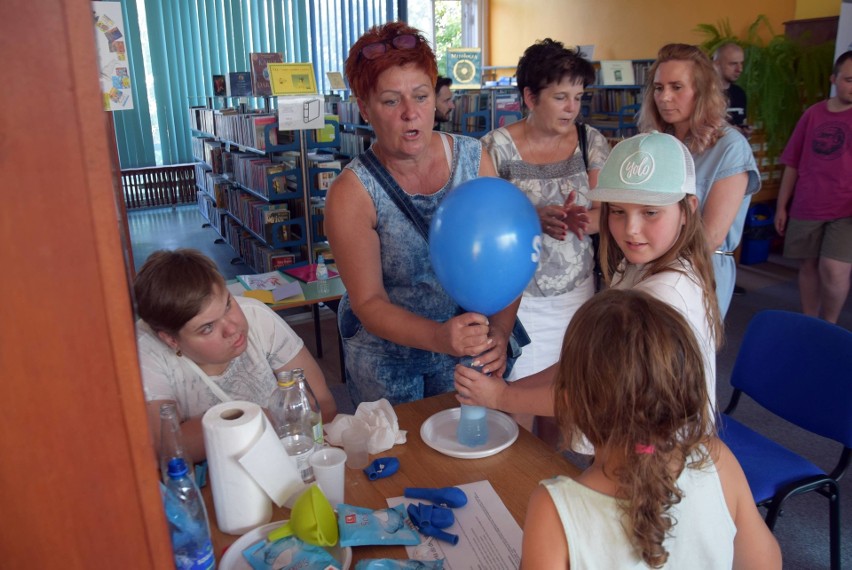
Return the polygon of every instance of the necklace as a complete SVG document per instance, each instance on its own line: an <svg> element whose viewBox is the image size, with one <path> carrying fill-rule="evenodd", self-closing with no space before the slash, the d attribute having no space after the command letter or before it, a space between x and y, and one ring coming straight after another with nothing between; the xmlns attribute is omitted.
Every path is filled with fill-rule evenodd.
<svg viewBox="0 0 852 570"><path fill-rule="evenodd" d="M558 161L561 156L561 147L567 136L560 136L556 146L550 150L543 153L538 153L538 157L533 151L532 142L527 126L528 118L523 121L523 127L524 135L527 151L530 159L526 161L535 164L550 164Z"/></svg>

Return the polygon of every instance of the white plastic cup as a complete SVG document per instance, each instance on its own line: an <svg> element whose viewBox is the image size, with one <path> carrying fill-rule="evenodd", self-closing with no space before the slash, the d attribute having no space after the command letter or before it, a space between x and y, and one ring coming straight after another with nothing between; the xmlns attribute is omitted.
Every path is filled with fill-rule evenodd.
<svg viewBox="0 0 852 570"><path fill-rule="evenodd" d="M347 456L343 450L335 447L319 447L310 458L310 463L317 483L325 496L335 510L339 504L344 503L345 471L344 467Z"/></svg>
<svg viewBox="0 0 852 570"><path fill-rule="evenodd" d="M369 458L367 448L370 433L368 427L357 425L351 425L342 435L342 441L346 456L346 467L354 469L363 469L369 464Z"/></svg>

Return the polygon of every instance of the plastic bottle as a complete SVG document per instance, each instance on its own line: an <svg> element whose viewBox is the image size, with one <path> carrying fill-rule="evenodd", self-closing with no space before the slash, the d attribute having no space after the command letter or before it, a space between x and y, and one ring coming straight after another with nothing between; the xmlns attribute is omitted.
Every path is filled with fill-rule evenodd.
<svg viewBox="0 0 852 570"><path fill-rule="evenodd" d="M321 295L327 295L329 292L329 287L328 280L329 276L327 267L323 255L319 254L317 257L316 264L317 292Z"/></svg>
<svg viewBox="0 0 852 570"><path fill-rule="evenodd" d="M457 440L459 444L471 447L477 447L485 444L488 440L487 408L480 406L472 406L462 404L460 408L460 415L457 430ZM472 366L473 357L466 357L461 359L461 364L481 371L481 367Z"/></svg>
<svg viewBox="0 0 852 570"><path fill-rule="evenodd" d="M215 562L206 508L200 493L192 477L189 476L186 464L182 458L173 458L168 463L168 475L162 489L164 504L177 570L207 570L215 568Z"/></svg>
<svg viewBox="0 0 852 570"><path fill-rule="evenodd" d="M322 419L321 409L318 401L305 377L304 370L300 368L297 368L292 371L294 380L298 383L304 403L311 409L310 420L313 438L316 446L322 446L324 442L323 424Z"/></svg>
<svg viewBox="0 0 852 570"><path fill-rule="evenodd" d="M283 371L278 374L278 388L271 396L268 405L268 410L274 419L276 432L288 454L295 459L298 470L304 482L309 483L314 481L313 471L310 465L309 460L315 449L315 445L311 421L311 410L303 398L299 385L291 371Z"/></svg>
<svg viewBox="0 0 852 570"><path fill-rule="evenodd" d="M183 443L182 432L175 402L167 402L160 405L160 445L159 450L161 474L163 483L168 480L168 464L171 459L178 458L183 459L190 473L190 477L194 477L194 470Z"/></svg>

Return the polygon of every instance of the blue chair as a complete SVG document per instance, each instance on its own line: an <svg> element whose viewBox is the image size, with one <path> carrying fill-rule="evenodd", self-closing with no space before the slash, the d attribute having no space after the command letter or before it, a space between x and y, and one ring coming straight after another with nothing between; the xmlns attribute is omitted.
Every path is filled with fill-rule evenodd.
<svg viewBox="0 0 852 570"><path fill-rule="evenodd" d="M815 318L784 311L768 310L757 313L748 326L731 375L734 392L718 423L719 436L730 448L742 466L757 505L767 509L765 522L772 531L785 500L799 494L815 491L829 498L830 544L831 569L840 569L840 506L838 481L849 465L852 454L852 332ZM842 444L843 449L835 468L829 474L808 460L756 432L730 417L744 393L764 408L799 427Z"/></svg>

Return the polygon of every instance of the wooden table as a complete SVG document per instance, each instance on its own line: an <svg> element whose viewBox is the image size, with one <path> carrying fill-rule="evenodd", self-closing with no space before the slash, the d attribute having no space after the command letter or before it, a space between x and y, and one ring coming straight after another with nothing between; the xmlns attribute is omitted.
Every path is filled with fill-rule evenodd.
<svg viewBox="0 0 852 570"><path fill-rule="evenodd" d="M400 470L389 478L372 481L360 470L346 468L345 499L347 504L376 509L387 508L386 498L402 496L405 487L444 487L488 480L519 525L523 527L529 497L540 480L560 474L574 476L579 475L579 470L547 445L525 429L521 429L517 441L507 449L493 456L479 459L457 459L442 454L427 446L420 437L420 425L438 411L459 406L454 392L395 406L401 430L407 430L407 443L370 457L371 461L378 457L393 456L400 460ZM239 537L225 534L218 530L209 484L202 492L207 503L215 551L218 557ZM353 547L353 562L366 558L409 558L403 546L370 547ZM289 509L274 507L272 521L289 519Z"/></svg>

